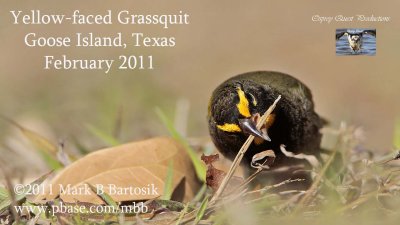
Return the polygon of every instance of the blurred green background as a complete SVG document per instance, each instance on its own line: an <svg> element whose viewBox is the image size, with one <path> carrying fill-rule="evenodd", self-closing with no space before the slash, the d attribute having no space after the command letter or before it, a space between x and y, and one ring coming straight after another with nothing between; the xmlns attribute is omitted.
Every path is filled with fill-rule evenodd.
<svg viewBox="0 0 400 225"><path fill-rule="evenodd" d="M400 2L395 0L379 1L291 1L160 1L84 1L36 1L32 2L0 0L0 114L11 118L18 123L47 137L56 144L59 139L65 140L67 151L75 151L77 142L91 151L108 145L90 132L88 125L108 134L115 134L115 125L121 120L121 129L116 136L122 143L159 135L166 135L167 132L154 112L157 106L173 119L178 102L189 102L187 135L191 137L208 137L206 118L208 100L213 89L227 78L240 73L256 70L274 70L288 73L298 78L308 85L313 92L317 112L336 126L342 121L365 128L365 145L375 151L390 151L393 147L393 133L396 119L400 114L400 79L399 75L400 29L399 12ZM39 9L44 12L69 14L76 9L88 14L104 14L108 8L114 11L129 10L133 13L156 14L177 13L180 9L190 14L190 24L163 29L159 26L100 25L84 26L69 25L45 26L13 25L10 10L26 10ZM176 36L176 46L172 48L138 48L124 49L104 47L100 48L28 48L23 43L23 37L30 32L46 35L72 36L77 32L92 32L105 35L121 32L126 36L133 32L142 32L149 35ZM115 69L108 74L98 71L67 71L43 70L43 55L59 55L66 54L72 58L116 58L122 54L154 54L154 70L140 71L119 71ZM23 173L27 170L36 172L45 170L35 153L29 150L16 130L8 122L0 121L0 163ZM364 56L338 57L335 53L335 32L336 28L377 28L377 56ZM359 14L381 16L390 16L391 22L336 22L320 24L311 20L312 15L331 16L341 15L353 16Z"/></svg>

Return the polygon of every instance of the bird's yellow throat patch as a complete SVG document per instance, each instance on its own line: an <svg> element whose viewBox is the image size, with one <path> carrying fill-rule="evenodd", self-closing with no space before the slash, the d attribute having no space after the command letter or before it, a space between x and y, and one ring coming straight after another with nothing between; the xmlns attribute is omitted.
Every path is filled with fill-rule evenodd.
<svg viewBox="0 0 400 225"><path fill-rule="evenodd" d="M228 132L239 132L241 131L240 127L236 124L230 124L226 123L223 125L217 125L217 128L223 131Z"/></svg>
<svg viewBox="0 0 400 225"><path fill-rule="evenodd" d="M239 87L237 90L239 98L239 104L238 102L237 107L238 109L240 114L245 117L251 117L250 111L249 108L249 102L245 95L245 93Z"/></svg>

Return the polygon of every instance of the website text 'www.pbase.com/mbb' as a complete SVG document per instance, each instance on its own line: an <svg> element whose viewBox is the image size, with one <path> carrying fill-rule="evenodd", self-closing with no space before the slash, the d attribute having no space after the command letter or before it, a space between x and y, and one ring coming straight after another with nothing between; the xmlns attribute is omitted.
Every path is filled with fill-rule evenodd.
<svg viewBox="0 0 400 225"><path fill-rule="evenodd" d="M65 204L61 203L57 205L30 205L14 206L16 212L19 213L30 212L35 214L48 213L53 216L60 214L109 214L132 213L147 213L149 210L147 206L142 202L138 203L134 202L129 205L124 205L116 207L109 205L91 205Z"/></svg>

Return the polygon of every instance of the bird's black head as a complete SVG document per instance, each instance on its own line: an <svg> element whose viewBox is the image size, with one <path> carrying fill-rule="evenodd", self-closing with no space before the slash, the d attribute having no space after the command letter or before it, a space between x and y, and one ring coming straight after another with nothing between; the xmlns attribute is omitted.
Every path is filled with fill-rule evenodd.
<svg viewBox="0 0 400 225"><path fill-rule="evenodd" d="M289 75L277 72L265 71L258 71L241 74L233 77L224 82L215 89L210 99L208 111L208 121L211 138L218 149L225 157L232 159L235 157L243 144L250 135L256 137L247 150L244 156L244 163L247 165L252 162L255 154L268 150L273 150L276 156L273 166L278 166L293 162L285 157L280 148L281 144L284 144L288 150L294 153L307 152L319 147L321 137L319 130L322 125L320 118L314 111L314 107L310 90L300 81ZM257 129L256 125L259 121L259 119L274 102L280 96L282 97L273 112L266 118L266 122Z"/></svg>
<svg viewBox="0 0 400 225"><path fill-rule="evenodd" d="M273 120L272 116L261 129L257 129L256 126L257 121L273 101L269 91L263 86L255 82L248 80L236 80L229 82L225 82L222 84L214 91L209 103L209 110L208 115L210 132L211 132L213 138L231 139L229 140L223 140L223 142L228 142L235 139L242 139L247 137L251 134L260 139L271 141L267 133L268 126L272 124ZM222 140L214 140L214 142L222 142ZM267 100L271 98L271 102Z"/></svg>

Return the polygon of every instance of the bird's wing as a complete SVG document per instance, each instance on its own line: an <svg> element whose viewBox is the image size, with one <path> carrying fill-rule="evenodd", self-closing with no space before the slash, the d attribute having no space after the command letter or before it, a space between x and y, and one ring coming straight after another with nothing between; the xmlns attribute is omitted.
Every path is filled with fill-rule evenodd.
<svg viewBox="0 0 400 225"><path fill-rule="evenodd" d="M343 35L348 35L348 32L346 31L344 32L340 32L336 34L336 40L340 39Z"/></svg>
<svg viewBox="0 0 400 225"><path fill-rule="evenodd" d="M365 34L369 34L375 37L376 37L376 30L364 30L363 33Z"/></svg>

